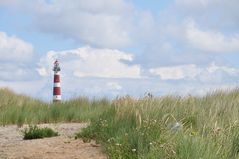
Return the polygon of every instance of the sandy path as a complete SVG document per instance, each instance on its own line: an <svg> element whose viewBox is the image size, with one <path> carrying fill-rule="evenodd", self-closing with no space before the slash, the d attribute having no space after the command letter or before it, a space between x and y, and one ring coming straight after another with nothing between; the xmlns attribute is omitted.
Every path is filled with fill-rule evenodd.
<svg viewBox="0 0 239 159"><path fill-rule="evenodd" d="M74 140L74 134L82 128L86 126L86 124L74 123L70 123L68 124L43 124L39 126L44 127L50 127L60 133L60 136L51 138L38 139L32 140L23 140L23 137L21 131L23 128L19 129L15 126L0 127L0 159L106 159L102 152L100 147L96 147L91 143L83 143L82 140Z"/></svg>

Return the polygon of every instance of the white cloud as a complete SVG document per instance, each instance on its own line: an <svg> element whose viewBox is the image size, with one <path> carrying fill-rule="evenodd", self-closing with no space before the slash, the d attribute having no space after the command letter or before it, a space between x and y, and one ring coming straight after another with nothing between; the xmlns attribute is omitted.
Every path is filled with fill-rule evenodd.
<svg viewBox="0 0 239 159"><path fill-rule="evenodd" d="M153 68L149 69L149 71L152 75L161 76L159 77L163 80L174 80L191 79L200 81L205 82L209 82L218 81L220 82L224 80L224 78L230 78L233 76L237 77L238 75L239 77L239 69L234 68L226 66L222 66L216 65L213 61L209 66L205 67L199 67L193 64L187 65L182 65L166 67Z"/></svg>
<svg viewBox="0 0 239 159"><path fill-rule="evenodd" d="M192 64L190 65L185 65L175 66L167 67L153 68L149 70L150 73L154 75L159 75L162 80L171 80L169 79L177 80L187 78L192 79L196 77L199 73L201 70L201 69L196 67L196 65Z"/></svg>
<svg viewBox="0 0 239 159"><path fill-rule="evenodd" d="M33 55L33 46L29 43L22 40L14 36L9 36L5 33L4 32L0 32L0 61L15 61L22 62L27 61L31 59Z"/></svg>
<svg viewBox="0 0 239 159"><path fill-rule="evenodd" d="M132 19L134 12L130 4L123 0L103 0L97 1L93 0L85 1L84 0L74 1L74 3L70 3L66 0L61 0L59 1L54 1L51 3L40 3L38 7L35 12L35 23L37 28L41 31L49 33L54 33L66 37L75 39L77 42L81 42L85 44L89 44L94 46L112 48L118 48L128 46L131 42L130 31L132 27Z"/></svg>
<svg viewBox="0 0 239 159"><path fill-rule="evenodd" d="M10 7L15 6L19 6L20 9L32 15L33 27L39 31L42 32L54 35L58 38L60 37L72 39L77 43L96 47L117 49L132 46L142 41L146 38L149 39L154 34L155 24L154 18L150 11L140 11L130 2L126 0L87 0L89 1L80 0L69 3L67 0L50 1L33 1L15 0L11 3L7 1L1 2L0 0L0 5L6 5Z"/></svg>
<svg viewBox="0 0 239 159"><path fill-rule="evenodd" d="M38 76L34 70L35 65L34 62L33 58L34 54L33 51L33 47L30 43L26 42L25 41L14 36L10 36L8 35L4 32L0 32L0 81L20 81L32 79L34 79Z"/></svg>
<svg viewBox="0 0 239 159"><path fill-rule="evenodd" d="M38 69L40 74L44 73L45 76L45 70L47 70L48 74L53 71L51 70L52 66L52 62L57 58L59 59L62 67L63 74L72 75L78 77L89 77L112 78L140 78L140 67L137 65L129 65L123 62L124 61L132 62L133 58L133 55L122 52L117 50L105 49L97 49L89 47L82 47L82 48L57 52L53 51L48 52L46 57L41 59L40 64L39 62L40 69Z"/></svg>
<svg viewBox="0 0 239 159"><path fill-rule="evenodd" d="M1 52L0 65L0 85L7 85L19 92L24 92L36 96L40 96L49 99L52 93L52 69L53 61L58 57L62 70L62 86L63 98L75 97L79 95L100 96L119 95L126 94L139 96L144 94L147 91L160 95L175 92L182 94L199 92L203 94L207 90L224 87L234 86L238 79L239 74L237 68L216 64L218 59L222 61L218 55L212 54L206 54L202 52L235 52L239 51L238 25L233 24L238 22L238 0L227 1L215 0L176 0L177 5L185 12L181 12L172 6L165 8L164 12L159 11L159 16L150 11L140 11L128 1L124 0L92 0L86 1L80 0L69 3L67 0L52 0L48 1L44 0L31 1L21 0L1 0L0 5L14 6L16 8L21 8L24 14L30 13L32 19L28 21L38 31L56 35L56 39L60 37L74 39L77 44L88 44L94 47L84 47L77 49L61 51L48 51L40 60L36 69L34 62L29 64L24 61L29 61L33 48L30 44L16 37L7 35L3 36L11 46L7 47L0 43L0 46L8 51ZM135 57L131 54L111 48L129 47L127 46L134 46L127 49L136 51L140 65L135 64ZM197 25L193 23L187 23L185 27L183 22L189 18L193 19ZM224 24L231 24L220 30L219 25ZM145 70L145 75L148 78L142 78L141 70ZM230 26L236 26L236 31L230 29ZM5 54L5 52L11 52L14 54ZM208 65L212 60L216 62ZM22 79L32 80L26 82ZM33 78L38 78L36 83Z"/></svg>
<svg viewBox="0 0 239 159"><path fill-rule="evenodd" d="M217 71L222 71L229 74L229 75L234 76L239 75L239 69L234 68L225 66L218 66L214 63L211 63L209 67L208 66L207 70L209 73L213 73Z"/></svg>
<svg viewBox="0 0 239 159"><path fill-rule="evenodd" d="M226 37L226 36L219 32L217 32L203 31L197 28L193 22L190 22L187 29L186 34L189 44L193 46L194 48L209 52L232 52L239 51L239 35L235 35L230 37Z"/></svg>

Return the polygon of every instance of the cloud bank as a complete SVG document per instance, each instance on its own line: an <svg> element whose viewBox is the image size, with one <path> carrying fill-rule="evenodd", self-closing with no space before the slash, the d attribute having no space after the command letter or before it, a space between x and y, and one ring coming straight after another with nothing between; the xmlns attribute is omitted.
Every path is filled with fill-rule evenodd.
<svg viewBox="0 0 239 159"><path fill-rule="evenodd" d="M176 0L172 2L165 8L156 11L141 9L137 6L137 2L125 0L103 0L75 1L70 3L65 0L38 0L34 1L18 0L1 0L0 6L11 12L29 15L27 27L38 35L46 35L58 39L74 41L75 46L70 49L63 49L53 48L37 56L35 48L31 42L21 39L16 35L7 34L4 29L0 34L0 86L8 86L19 92L23 92L42 99L51 100L52 84L52 64L55 59L59 59L62 69L62 88L66 99L80 95L113 97L128 94L136 96L141 96L147 91L157 95L172 93L185 94L189 93L196 94L202 94L212 89L223 88L231 88L237 85L239 73L239 65L234 65L230 62L238 58L239 44L239 31L238 0L233 0L229 2L220 0ZM157 2L159 5L164 2Z"/></svg>

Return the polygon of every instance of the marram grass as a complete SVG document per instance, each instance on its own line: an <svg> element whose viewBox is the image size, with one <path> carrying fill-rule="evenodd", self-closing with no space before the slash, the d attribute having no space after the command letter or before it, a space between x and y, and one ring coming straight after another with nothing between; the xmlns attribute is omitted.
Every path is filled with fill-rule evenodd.
<svg viewBox="0 0 239 159"><path fill-rule="evenodd" d="M46 123L69 122L88 122L92 118L100 115L106 108L110 106L110 101L105 99L95 100L89 100L88 98L84 97L79 98L59 103L45 103L41 101L33 99L29 97L21 95L17 95L11 91L7 89L0 89L0 125L17 124L20 128L24 124L35 124Z"/></svg>
<svg viewBox="0 0 239 159"><path fill-rule="evenodd" d="M87 98L79 98L60 103L52 104L45 103L22 95L17 95L7 89L0 89L0 125L15 124L19 126L23 124L53 123L60 122L90 122L89 126L75 136L87 141L94 139L103 146L105 152L110 159L235 159L239 158L239 90L227 91L218 91L207 95L203 97L198 97L188 96L184 97L176 96L154 97L150 96L138 99L127 97L118 98L112 101L103 99L99 100L90 100Z"/></svg>
<svg viewBox="0 0 239 159"><path fill-rule="evenodd" d="M77 135L85 141L89 141L90 139L94 139L103 145L105 151L111 159L199 159L235 159L239 158L239 91L235 90L228 92L219 91L209 94L204 97L195 97L189 96L185 97L173 96L169 96L156 98L152 97L146 97L141 99L137 99L126 97L114 100L111 107L104 112L101 116L92 120L89 126ZM183 125L179 130L173 130L172 127L175 123Z"/></svg>

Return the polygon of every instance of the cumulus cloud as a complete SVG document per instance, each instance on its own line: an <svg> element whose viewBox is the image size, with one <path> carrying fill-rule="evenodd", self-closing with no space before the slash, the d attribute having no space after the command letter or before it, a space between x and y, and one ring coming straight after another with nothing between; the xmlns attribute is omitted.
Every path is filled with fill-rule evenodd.
<svg viewBox="0 0 239 159"><path fill-rule="evenodd" d="M33 54L33 46L29 43L22 40L14 36L9 36L4 32L0 32L0 61L16 61L20 62L23 61L28 61L32 58Z"/></svg>
<svg viewBox="0 0 239 159"><path fill-rule="evenodd" d="M239 75L239 69L227 66L216 65L213 61L211 64L206 67L199 67L193 64L187 65L170 66L168 67L151 68L149 71L152 75L161 76L159 77L163 80L190 80L195 80L199 82L214 82L219 81L217 82L222 82L227 80L227 78L238 77Z"/></svg>
<svg viewBox="0 0 239 159"><path fill-rule="evenodd" d="M203 51L212 52L223 52L227 53L230 52L234 52L239 51L239 35L235 35L230 37L228 37L223 34L219 32L203 31L197 28L193 22L191 22L188 26L186 33L187 38L190 44L197 49L199 49Z"/></svg>
<svg viewBox="0 0 239 159"><path fill-rule="evenodd" d="M141 79L141 69L139 65L132 64L134 57L132 54L123 52L118 50L95 48L87 46L76 49L60 51L50 51L44 56L39 60L37 69L38 73L46 82L43 88L41 88L43 93L41 97L48 100L51 100L53 73L52 68L54 60L57 59L59 60L61 69L61 79L62 95L63 99L67 99L77 97L80 95L82 96L97 97L104 97L113 98L119 95L130 93L136 93L134 92L126 92L129 90L125 90L126 85L122 86L121 83L125 83L129 80L134 80L136 81Z"/></svg>
<svg viewBox="0 0 239 159"><path fill-rule="evenodd" d="M154 75L159 75L162 80L168 80L172 79L175 80L188 78L190 79L194 78L200 73L201 69L196 67L196 65L192 64L190 65L185 65L175 66L167 67L153 68L149 70L150 73Z"/></svg>
<svg viewBox="0 0 239 159"><path fill-rule="evenodd" d="M33 79L37 78L36 75L37 75L34 69L33 59L32 59L34 55L33 46L29 43L15 36L10 36L8 35L4 32L0 32L0 81L19 81Z"/></svg>
<svg viewBox="0 0 239 159"><path fill-rule="evenodd" d="M207 68L207 70L209 73L213 73L217 71L223 71L229 74L230 75L234 76L239 75L239 69L233 68L234 67L223 66L219 66L214 63L210 63L212 64Z"/></svg>
<svg viewBox="0 0 239 159"><path fill-rule="evenodd" d="M124 0L102 0L98 1L92 0L87 1L81 0L70 3L66 0L61 0L59 1L52 1L51 3L43 2L39 3L39 5L33 13L35 14L34 19L35 26L42 32L50 33L54 33L61 36L73 39L84 44L89 44L93 46L101 47L114 48L119 48L128 46L132 43L131 34L132 25L133 21L134 11L132 7L129 3Z"/></svg>
<svg viewBox="0 0 239 159"><path fill-rule="evenodd" d="M73 50L59 51L61 52L52 51L48 52L46 56L40 60L38 72L41 75L45 76L47 71L50 75L52 63L55 59L59 59L62 66L63 74L72 75L79 78L84 77L112 78L140 78L140 65L129 65L125 63L126 61L131 62L133 59L133 55L122 52L117 50L105 49L99 49L88 47L84 47L77 49Z"/></svg>
<svg viewBox="0 0 239 159"><path fill-rule="evenodd" d="M64 99L81 95L92 96L113 96L129 94L130 95L141 96L147 91L157 95L172 93L186 94L191 92L202 94L211 89L235 86L239 76L238 69L217 63L217 58L224 63L224 59L220 59L219 54L211 54L207 52L239 52L238 21L238 0L233 0L229 2L218 0L176 0L176 6L166 8L157 15L150 11L138 10L131 2L124 0L103 0L75 1L70 3L66 0L39 0L35 1L19 0L1 0L0 5L17 8L31 15L30 23L35 30L67 39L74 39L77 46L90 45L90 47L83 47L76 49L60 51L49 51L42 56L36 66L35 61L30 63L33 52L33 46L21 39L1 33L0 38L0 86L8 85L21 92L26 92L36 97L41 97L51 100L53 71L52 67L54 59L59 59L62 70L62 90ZM119 51L121 47L133 53ZM189 17L194 23L185 23ZM35 91L31 93L33 87ZM23 80L32 80L27 82ZM59 48L51 48L55 50Z"/></svg>
<svg viewBox="0 0 239 159"><path fill-rule="evenodd" d="M91 46L103 48L119 49L133 46L140 43L143 44L145 41L145 37L148 41L153 34L156 26L151 11L139 11L133 4L126 0L97 0L99 1L92 0L86 1L82 0L74 1L74 3L70 3L66 0L53 1L39 0L35 1L13 0L11 4L9 1L0 2L0 5L6 5L10 7L14 6L18 6L18 9L31 14L33 22L32 23L34 28L38 31L54 35L58 38L60 37L64 38L73 39L78 44L90 45Z"/></svg>

